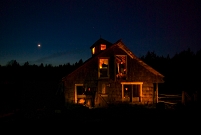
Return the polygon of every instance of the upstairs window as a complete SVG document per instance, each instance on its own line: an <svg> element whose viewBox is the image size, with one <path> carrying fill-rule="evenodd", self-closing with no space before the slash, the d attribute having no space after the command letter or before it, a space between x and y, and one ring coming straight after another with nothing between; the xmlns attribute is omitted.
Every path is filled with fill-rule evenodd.
<svg viewBox="0 0 201 135"><path fill-rule="evenodd" d="M95 47L93 47L92 50L92 54L95 54Z"/></svg>
<svg viewBox="0 0 201 135"><path fill-rule="evenodd" d="M116 55L115 59L116 57L116 77L117 79L121 79L125 80L126 79L127 71L127 56L125 55Z"/></svg>
<svg viewBox="0 0 201 135"><path fill-rule="evenodd" d="M106 49L106 45L105 44L101 44L100 48L101 46L101 48L99 49L104 50Z"/></svg>
<svg viewBox="0 0 201 135"><path fill-rule="evenodd" d="M99 58L99 76L100 78L109 77L109 65L108 67L109 59L107 58Z"/></svg>

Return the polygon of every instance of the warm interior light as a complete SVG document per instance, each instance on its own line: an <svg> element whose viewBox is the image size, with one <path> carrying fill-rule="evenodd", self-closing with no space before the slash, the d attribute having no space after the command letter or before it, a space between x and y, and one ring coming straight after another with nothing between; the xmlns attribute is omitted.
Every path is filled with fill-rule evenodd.
<svg viewBox="0 0 201 135"><path fill-rule="evenodd" d="M100 59L99 65L100 69L103 68L107 68L108 64L108 59Z"/></svg>
<svg viewBox="0 0 201 135"><path fill-rule="evenodd" d="M101 44L101 50L105 50L106 49L106 45L105 44Z"/></svg>
<svg viewBox="0 0 201 135"><path fill-rule="evenodd" d="M95 54L95 47L93 47L92 50L92 54Z"/></svg>
<svg viewBox="0 0 201 135"><path fill-rule="evenodd" d="M81 99L77 102L80 104L84 104L85 103L85 99Z"/></svg>

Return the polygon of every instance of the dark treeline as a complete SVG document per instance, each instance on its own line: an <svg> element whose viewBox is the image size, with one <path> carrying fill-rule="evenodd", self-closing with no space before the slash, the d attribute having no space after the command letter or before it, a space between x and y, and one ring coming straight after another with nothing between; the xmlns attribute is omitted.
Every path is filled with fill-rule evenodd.
<svg viewBox="0 0 201 135"><path fill-rule="evenodd" d="M81 60L80 58L79 62L72 64L69 63L57 66L52 66L51 64L45 65L44 66L42 62L40 65L30 65L29 62L25 62L22 66L16 60L12 60L5 66L0 66L0 112L2 111L1 110L17 108L19 109L22 108L41 108L45 106L48 107L54 107L58 106L58 103L62 102L63 98L59 90L60 89L60 85L62 78L63 77L74 70L78 67L83 64L82 58Z"/></svg>
<svg viewBox="0 0 201 135"><path fill-rule="evenodd" d="M30 65L28 61L21 65L15 60L10 61L6 66L0 66L0 109L27 108L38 108L46 106L55 107L63 103L64 98L62 94L58 94L59 92L61 79L66 75L74 70L84 63L81 58L79 61L73 64L68 63L63 65L56 66L48 65L43 65L43 62L39 65ZM168 56L158 56L153 52L149 52L144 56L140 57L143 61L158 71L166 77L164 79L165 83L163 84L159 84L159 93L175 93L179 94L183 91L191 92L200 91L201 87L199 78L201 75L201 49L195 53L188 49L176 54L171 58Z"/></svg>
<svg viewBox="0 0 201 135"><path fill-rule="evenodd" d="M1 75L0 80L1 78L1 82L4 81L15 82L19 80L22 81L47 81L51 80L56 81L60 80L61 78L71 72L78 67L83 64L82 58L81 60L80 58L79 62L72 64L69 63L57 66L53 66L50 64L46 64L45 66L42 62L40 65L34 65L36 64L30 65L28 61L21 65L15 60L11 60L6 66L0 66L0 71Z"/></svg>
<svg viewBox="0 0 201 135"><path fill-rule="evenodd" d="M165 76L164 80L165 82L164 84L160 84L159 87L160 93L172 93L181 94L182 91L185 91L189 93L194 93L195 91L199 92L201 89L200 81L199 77L201 76L201 50L200 50L195 53L189 49L188 49L176 54L171 58L170 59L169 55L166 57L162 56L158 56L153 52L149 52L144 56L140 57L146 63L151 66Z"/></svg>

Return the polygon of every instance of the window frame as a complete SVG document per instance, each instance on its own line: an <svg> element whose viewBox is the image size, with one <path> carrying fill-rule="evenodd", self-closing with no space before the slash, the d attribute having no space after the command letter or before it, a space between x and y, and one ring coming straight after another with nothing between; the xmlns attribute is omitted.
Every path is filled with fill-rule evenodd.
<svg viewBox="0 0 201 135"><path fill-rule="evenodd" d="M109 57L99 57L98 60L98 78L101 79L109 78L109 59L110 61ZM102 59L107 59L107 65L106 70L107 68L107 76L101 76L101 69L104 70L103 67L100 66L100 62L102 62L100 60Z"/></svg>
<svg viewBox="0 0 201 135"><path fill-rule="evenodd" d="M79 95L78 96L77 90L77 86L82 86L83 88L84 84L75 84L75 103L79 103L77 102L79 98L85 99L86 97L86 95L85 94Z"/></svg>
<svg viewBox="0 0 201 135"><path fill-rule="evenodd" d="M107 48L106 44L100 44L100 50L102 51L107 49Z"/></svg>
<svg viewBox="0 0 201 135"><path fill-rule="evenodd" d="M127 78L128 71L127 64L127 55L119 55L115 55L115 79L121 79L126 80ZM117 59L118 56L121 57L125 57L125 64L122 64L126 67L123 69L125 72L125 74L119 74L121 73L117 70L120 70L118 66L116 65L118 64Z"/></svg>
<svg viewBox="0 0 201 135"><path fill-rule="evenodd" d="M124 87L125 89L124 85L132 85L133 88L133 85L139 85L139 101L137 102L142 102L142 88L143 82L121 82L122 88L122 99L123 103L125 100ZM133 98L133 94L132 92L132 96ZM132 102L133 102L133 101L132 100Z"/></svg>
<svg viewBox="0 0 201 135"><path fill-rule="evenodd" d="M95 53L95 47L93 47L92 50L91 49L93 56Z"/></svg>

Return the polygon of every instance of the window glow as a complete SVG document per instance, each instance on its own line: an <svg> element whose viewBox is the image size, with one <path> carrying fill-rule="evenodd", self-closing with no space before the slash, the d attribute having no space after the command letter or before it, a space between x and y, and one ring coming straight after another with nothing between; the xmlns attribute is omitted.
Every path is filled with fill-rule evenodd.
<svg viewBox="0 0 201 135"><path fill-rule="evenodd" d="M92 54L95 54L95 47L93 47L92 50Z"/></svg>
<svg viewBox="0 0 201 135"><path fill-rule="evenodd" d="M99 64L100 69L105 68L109 67L108 66L108 59L100 59Z"/></svg>
<svg viewBox="0 0 201 135"><path fill-rule="evenodd" d="M109 66L108 68L109 59L105 58L101 58L100 60L99 58L99 77L109 77Z"/></svg>
<svg viewBox="0 0 201 135"><path fill-rule="evenodd" d="M101 50L105 50L106 49L106 45L105 44L101 44Z"/></svg>
<svg viewBox="0 0 201 135"><path fill-rule="evenodd" d="M127 69L127 59L126 55L116 55L116 75L117 79L126 79Z"/></svg>
<svg viewBox="0 0 201 135"><path fill-rule="evenodd" d="M85 99L81 98L82 99L78 99L78 104L84 104L85 103Z"/></svg>

